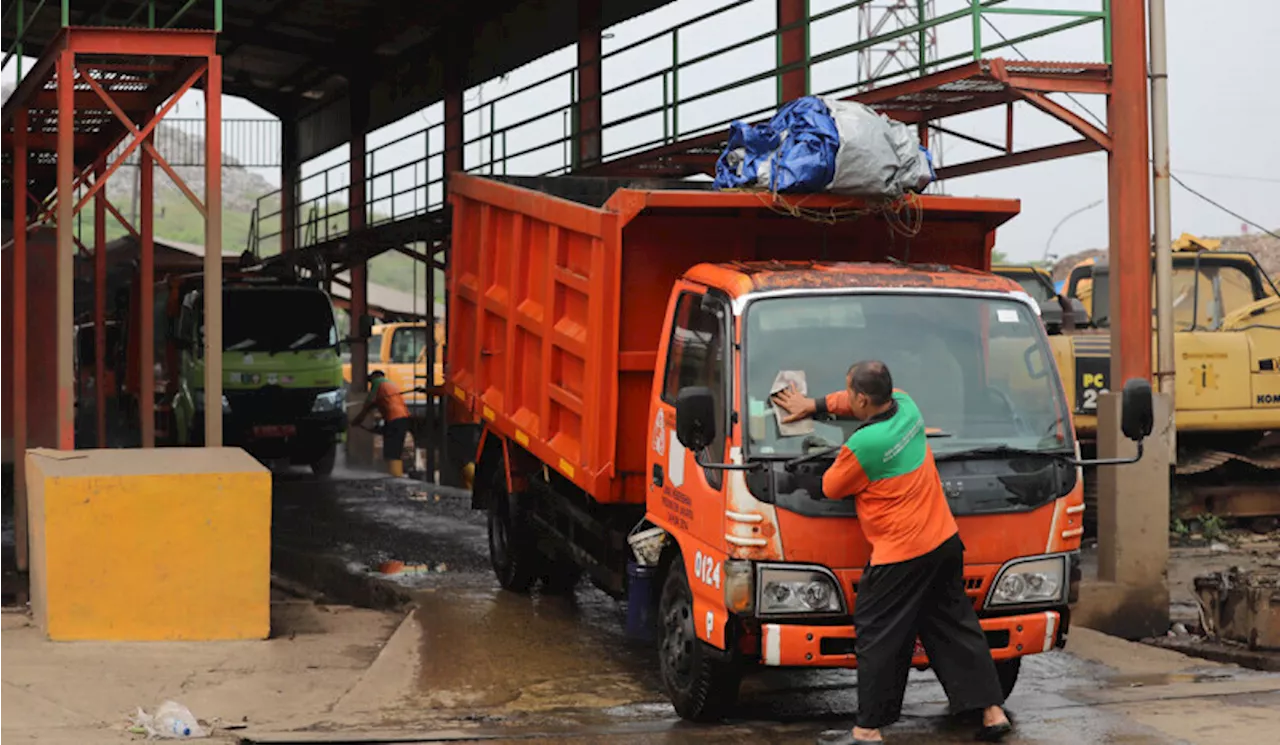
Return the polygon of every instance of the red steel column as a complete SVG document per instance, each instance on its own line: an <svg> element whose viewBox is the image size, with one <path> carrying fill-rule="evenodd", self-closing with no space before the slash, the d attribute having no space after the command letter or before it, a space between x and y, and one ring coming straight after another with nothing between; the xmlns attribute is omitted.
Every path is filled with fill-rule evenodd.
<svg viewBox="0 0 1280 745"><path fill-rule="evenodd" d="M222 356L222 272L221 101L222 59L216 54L209 57L205 85L205 208L204 303L205 351L204 387L205 391L205 447L221 447L223 442L223 424L221 409L223 383Z"/></svg>
<svg viewBox="0 0 1280 745"><path fill-rule="evenodd" d="M28 379L27 368L27 176L28 154L27 146L28 110L24 106L16 111L14 117L13 188L14 209L13 214L12 314L12 374L13 439L15 490L14 510L16 567L20 572L27 569L28 547L27 493L25 478L25 453L27 442Z"/></svg>
<svg viewBox="0 0 1280 745"><path fill-rule="evenodd" d="M1150 378L1152 370L1151 248L1147 110L1148 102L1145 9L1142 2L1112 3L1112 92L1108 99L1108 121L1112 144L1108 162L1110 226L1110 307L1112 339L1111 388L1118 390L1125 380L1135 377Z"/></svg>
<svg viewBox="0 0 1280 745"><path fill-rule="evenodd" d="M576 137L578 152L577 167L597 165L601 158L602 91L601 52L601 0L578 0L578 42L577 46L578 88L578 131L572 134Z"/></svg>
<svg viewBox="0 0 1280 745"><path fill-rule="evenodd" d="M805 96L808 91L808 69L804 64L806 60L808 17L807 0L777 0L777 26L781 29L796 24L796 28L779 33L778 48L778 64L780 68L795 64L795 68L781 74L779 86L780 103Z"/></svg>
<svg viewBox="0 0 1280 745"><path fill-rule="evenodd" d="M351 267L350 310L351 337L356 340L352 343L351 374L352 386L356 392L363 392L367 386L367 341L361 333L361 320L367 313L367 247L364 232L366 221L366 133L369 111L367 86L359 84L350 87L350 118L351 122L349 203L349 225L350 243L360 256L359 262Z"/></svg>
<svg viewBox="0 0 1280 745"><path fill-rule="evenodd" d="M106 224L106 187L97 192L94 201L94 363L96 430L96 448L106 448L106 430L107 426L106 407L106 303L107 287ZM106 164L106 155L102 154L94 165L94 183L103 178Z"/></svg>
<svg viewBox="0 0 1280 745"><path fill-rule="evenodd" d="M139 194L139 230L140 234L139 299L139 413L141 429L141 448L153 448L155 444L155 369L154 348L155 344L154 307L155 294L154 257L154 161L148 149L143 148L140 153ZM170 369L166 374L171 377L178 373ZM148 134L148 141L154 139Z"/></svg>
<svg viewBox="0 0 1280 745"><path fill-rule="evenodd" d="M296 247L298 218L297 211L297 181L298 171L296 122L282 120L282 165L281 174L282 178L281 195L281 252L292 251Z"/></svg>
<svg viewBox="0 0 1280 745"><path fill-rule="evenodd" d="M74 371L73 367L74 283L74 258L73 211L75 200L73 183L75 174L74 131L75 106L74 95L74 51L65 50L58 53L57 66L57 183L56 308L56 369L54 378L56 389L56 429L58 449L74 450Z"/></svg>
<svg viewBox="0 0 1280 745"><path fill-rule="evenodd" d="M463 121L463 83L460 76L456 65L447 65L444 100L444 171L447 191L447 179L451 173L464 171L463 144L464 140Z"/></svg>

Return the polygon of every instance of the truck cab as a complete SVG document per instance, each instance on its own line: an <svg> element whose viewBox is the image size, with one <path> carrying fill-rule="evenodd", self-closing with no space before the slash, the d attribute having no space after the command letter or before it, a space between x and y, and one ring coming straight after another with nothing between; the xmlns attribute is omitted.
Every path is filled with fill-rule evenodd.
<svg viewBox="0 0 1280 745"><path fill-rule="evenodd" d="M1220 250L1218 241L1184 235L1174 243L1172 255L1172 286L1175 345L1178 355L1175 382L1179 432L1264 432L1280 427L1280 363L1271 361L1280 358L1280 296L1274 283L1251 253ZM1066 283L1066 295L1088 309L1089 323L1079 334L1053 339L1053 346L1082 435L1091 440L1096 429L1097 395L1109 389L1110 345L1110 267L1106 261L1089 259L1073 267Z"/></svg>
<svg viewBox="0 0 1280 745"><path fill-rule="evenodd" d="M924 415L929 442L966 550L965 588L978 610L1003 682L1011 690L1022 655L1054 649L1065 642L1076 579L1084 504L1071 419L1035 304L1005 279L939 267L776 263L694 266L672 292L652 399L646 519L679 539L692 603L664 592L666 632L734 654L754 666L855 666L852 618L859 578L871 555L851 499L826 499L821 477L860 422L825 417L798 433L783 433L769 399L781 373L802 372L809 396L843 391L849 364L865 358L885 361L897 386L913 397ZM698 424L707 439L703 448L689 447L690 396L714 417ZM921 649L914 663L928 665ZM671 629L670 613L683 620Z"/></svg>
<svg viewBox="0 0 1280 745"><path fill-rule="evenodd" d="M174 341L180 353L178 383L173 405L178 445L198 445L203 441L204 419L210 410L219 411L224 423L224 443L242 448L262 461L281 460L310 466L316 475L327 475L333 470L337 444L345 433L347 421L337 331L330 297L317 286L268 277L231 277L223 287L223 396L221 402L208 402L204 395L203 291L197 281L183 288Z"/></svg>

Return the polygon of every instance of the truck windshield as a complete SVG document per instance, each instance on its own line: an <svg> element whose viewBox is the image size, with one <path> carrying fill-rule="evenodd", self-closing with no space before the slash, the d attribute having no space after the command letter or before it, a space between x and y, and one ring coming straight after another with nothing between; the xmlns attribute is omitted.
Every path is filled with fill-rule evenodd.
<svg viewBox="0 0 1280 745"><path fill-rule="evenodd" d="M236 288L224 291L223 326L224 350L230 351L274 353L332 348L338 343L331 304L327 296L321 290L302 288Z"/></svg>
<svg viewBox="0 0 1280 745"><path fill-rule="evenodd" d="M941 435L930 440L936 454L1000 445L1047 452L1074 447L1063 395L1035 313L1024 304L1011 298L916 294L799 295L753 301L746 310L744 351L749 453L755 457L795 456L844 442L857 424L856 420L814 421L812 431L781 435L769 398L781 371L802 372L808 394L814 397L845 389L847 368L856 360L879 359L888 365L896 386L916 400L932 433Z"/></svg>
<svg viewBox="0 0 1280 745"><path fill-rule="evenodd" d="M402 327L396 330L392 338L391 358L390 362L394 364L416 364L426 345L427 335L427 329L422 327Z"/></svg>

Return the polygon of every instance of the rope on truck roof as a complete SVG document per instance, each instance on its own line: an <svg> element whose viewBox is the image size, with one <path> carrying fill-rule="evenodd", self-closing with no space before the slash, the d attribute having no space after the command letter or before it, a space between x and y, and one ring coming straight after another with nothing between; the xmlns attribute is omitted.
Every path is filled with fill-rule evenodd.
<svg viewBox="0 0 1280 745"><path fill-rule="evenodd" d="M754 193L771 211L806 221L829 225L860 219L869 215L878 215L884 219L890 231L908 238L916 237L923 225L924 215L918 194L908 193L896 198L882 201L871 206L847 207L838 206L818 208L806 207L805 203L812 194L793 197L776 192L753 189L726 189L723 191Z"/></svg>

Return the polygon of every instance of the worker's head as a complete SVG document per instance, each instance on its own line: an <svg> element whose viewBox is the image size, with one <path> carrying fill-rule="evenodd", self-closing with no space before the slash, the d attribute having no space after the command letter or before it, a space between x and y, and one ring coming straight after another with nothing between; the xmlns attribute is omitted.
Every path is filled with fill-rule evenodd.
<svg viewBox="0 0 1280 745"><path fill-rule="evenodd" d="M374 370L368 373L368 381L371 386L376 386L380 380L385 379L385 373L380 370Z"/></svg>
<svg viewBox="0 0 1280 745"><path fill-rule="evenodd" d="M886 365L882 361L870 360L855 363L849 369L847 375L847 384L852 411L858 419L868 419L877 415L888 409L892 402L893 384L892 377Z"/></svg>

